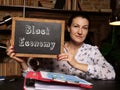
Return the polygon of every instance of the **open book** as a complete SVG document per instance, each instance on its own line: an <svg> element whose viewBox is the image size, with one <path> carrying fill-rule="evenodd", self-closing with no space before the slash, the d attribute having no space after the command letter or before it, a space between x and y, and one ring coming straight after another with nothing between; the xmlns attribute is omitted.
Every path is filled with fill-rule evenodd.
<svg viewBox="0 0 120 90"><path fill-rule="evenodd" d="M26 84L27 82L28 84L27 79L30 79L36 81L34 82L34 86L37 90L42 89L42 90L46 90L51 88L51 90L60 90L56 88L63 88L63 90L68 90L73 88L73 90L80 90L80 87L85 88L92 88L93 84L92 86L92 83L89 82L76 76L64 74L51 72L42 71L36 72L31 71L29 72L28 72L25 78L24 82L25 82L24 84L25 88L27 87ZM28 89L24 89L26 90Z"/></svg>

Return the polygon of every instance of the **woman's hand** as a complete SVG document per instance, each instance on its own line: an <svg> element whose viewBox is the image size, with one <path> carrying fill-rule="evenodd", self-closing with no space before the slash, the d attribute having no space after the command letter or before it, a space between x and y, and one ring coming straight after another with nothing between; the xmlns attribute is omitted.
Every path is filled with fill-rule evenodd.
<svg viewBox="0 0 120 90"><path fill-rule="evenodd" d="M67 52L59 54L57 58L58 60L62 60L66 61L71 65L74 67L75 64L77 63L74 57L75 57L75 55L71 53L67 47L63 47L67 50L65 51Z"/></svg>
<svg viewBox="0 0 120 90"><path fill-rule="evenodd" d="M13 59L20 63L23 63L25 61L23 59L15 56L14 48L15 47L12 46L8 47L7 51L6 51L8 56L9 56Z"/></svg>
<svg viewBox="0 0 120 90"><path fill-rule="evenodd" d="M62 53L58 55L57 59L63 61L61 60L66 61L67 61L72 67L80 70L86 72L88 67L88 65L87 64L79 63L78 63L76 59L75 61L75 54L76 56L75 52L74 54L70 52L68 48L66 46L65 48L67 52L66 53Z"/></svg>
<svg viewBox="0 0 120 90"><path fill-rule="evenodd" d="M22 58L17 57L14 51L14 46L12 46L8 47L8 49L6 51L8 56L9 56L14 60L18 62L21 66L23 70L27 70L28 67L24 59Z"/></svg>

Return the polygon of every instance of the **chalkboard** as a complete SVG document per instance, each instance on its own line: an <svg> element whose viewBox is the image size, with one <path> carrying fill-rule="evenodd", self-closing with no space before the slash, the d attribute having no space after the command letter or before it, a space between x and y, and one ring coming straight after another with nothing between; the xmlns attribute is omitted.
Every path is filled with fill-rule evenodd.
<svg viewBox="0 0 120 90"><path fill-rule="evenodd" d="M65 21L63 20L59 20L43 19L31 18L13 17L12 20L12 41L11 39L12 43L10 44L14 45L14 49L16 54L16 56L23 57L37 57L52 58L56 58L56 57L58 54L63 52L64 38Z"/></svg>

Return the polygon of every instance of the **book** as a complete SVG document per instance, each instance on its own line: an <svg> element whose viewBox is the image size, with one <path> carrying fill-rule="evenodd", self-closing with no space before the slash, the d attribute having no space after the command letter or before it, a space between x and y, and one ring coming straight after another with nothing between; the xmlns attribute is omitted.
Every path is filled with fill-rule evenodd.
<svg viewBox="0 0 120 90"><path fill-rule="evenodd" d="M64 74L58 73L48 72L42 71L40 72L42 77L42 78L51 80L61 82L65 82L73 84L79 84L92 85L89 81L88 83L87 81L76 76Z"/></svg>
<svg viewBox="0 0 120 90"><path fill-rule="evenodd" d="M41 71L37 72L29 71L31 72L28 72L24 80L24 89L27 90L29 89L26 89L31 87L28 87L32 85L30 84L35 84L31 86L35 86L35 88L39 90L40 89L44 90L48 90L50 86L51 87L54 88L50 90L59 90L58 88L60 87L65 89L62 90L69 90L70 87L74 89L74 90L78 90L78 87L80 90L80 86L82 88L92 88L93 84L87 81L76 76L64 74L52 72ZM65 86L67 87L64 87Z"/></svg>
<svg viewBox="0 0 120 90"><path fill-rule="evenodd" d="M65 4L65 0L56 0L56 2L54 8L55 9L63 9L63 8Z"/></svg>
<svg viewBox="0 0 120 90"><path fill-rule="evenodd" d="M77 10L77 0L71 0L71 9L75 11Z"/></svg>
<svg viewBox="0 0 120 90"><path fill-rule="evenodd" d="M64 10L71 10L71 0L65 0Z"/></svg>
<svg viewBox="0 0 120 90"><path fill-rule="evenodd" d="M56 83L49 83L37 81L35 83L35 90L42 90L40 89L45 90L81 90L80 87L72 86L73 85L68 85Z"/></svg>

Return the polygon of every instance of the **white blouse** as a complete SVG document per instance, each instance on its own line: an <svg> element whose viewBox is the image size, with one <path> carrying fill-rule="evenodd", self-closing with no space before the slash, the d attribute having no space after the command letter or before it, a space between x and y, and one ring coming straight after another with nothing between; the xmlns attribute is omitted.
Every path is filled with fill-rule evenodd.
<svg viewBox="0 0 120 90"><path fill-rule="evenodd" d="M114 69L110 63L108 63L102 55L97 46L92 46L88 44L86 44L84 43L78 50L77 55L76 53L75 60L79 63L89 64L88 65L88 69L86 73L79 70L75 68L74 68L70 65L69 65L67 61L60 61L52 59L40 60L39 61L43 64L40 64L40 66L39 70L46 70L48 71L62 73L67 74L76 75L82 78L87 78L92 79L90 78L98 79L107 80L111 80L115 79L115 73ZM29 66L28 70L24 71L23 75L26 75L24 74L28 71L31 71L32 70Z"/></svg>

